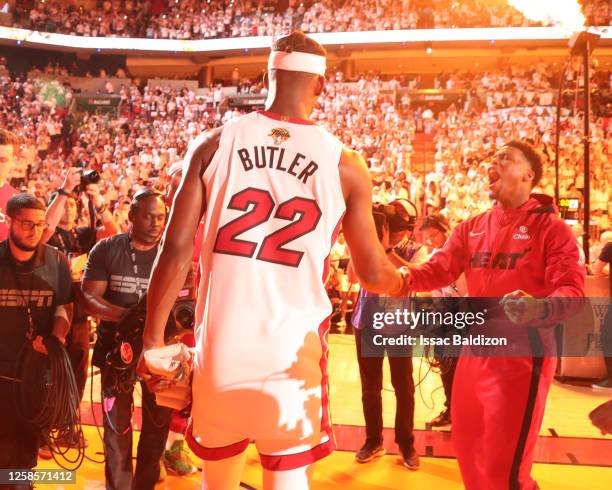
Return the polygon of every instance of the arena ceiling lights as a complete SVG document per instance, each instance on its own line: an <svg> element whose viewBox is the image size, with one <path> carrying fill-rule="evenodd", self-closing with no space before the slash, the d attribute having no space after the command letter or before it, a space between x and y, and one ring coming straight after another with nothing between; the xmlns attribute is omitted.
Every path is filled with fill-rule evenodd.
<svg viewBox="0 0 612 490"><path fill-rule="evenodd" d="M50 33L0 26L0 43L6 45L19 45L46 49L133 54L141 53L188 54L200 53L221 54L239 51L245 52L266 50L270 47L272 39L268 36L199 40L181 40L134 38L88 37ZM537 44L555 42L562 42L566 44L572 33L557 27L523 27L517 28L426 29L383 31L368 31L312 34L312 37L322 44L329 47L335 46L360 48L374 45L394 47L426 43L522 43ZM602 40L612 40L612 27L605 27L600 30Z"/></svg>

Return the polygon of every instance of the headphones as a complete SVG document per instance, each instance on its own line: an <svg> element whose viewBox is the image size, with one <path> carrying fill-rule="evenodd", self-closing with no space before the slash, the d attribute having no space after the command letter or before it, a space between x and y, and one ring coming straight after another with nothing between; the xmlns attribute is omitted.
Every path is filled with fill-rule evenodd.
<svg viewBox="0 0 612 490"><path fill-rule="evenodd" d="M154 196L158 198L163 202L166 214L166 217L169 213L169 210L164 199L164 195L160 192L152 188L146 187L137 191L132 198L130 205L129 212L129 217L132 221L132 215L136 210L140 202L149 197L153 197Z"/></svg>
<svg viewBox="0 0 612 490"><path fill-rule="evenodd" d="M412 232L416 223L418 216L418 209L410 200L403 198L398 198L388 204L393 210L392 215L388 217L389 224L392 231L403 231L408 230Z"/></svg>

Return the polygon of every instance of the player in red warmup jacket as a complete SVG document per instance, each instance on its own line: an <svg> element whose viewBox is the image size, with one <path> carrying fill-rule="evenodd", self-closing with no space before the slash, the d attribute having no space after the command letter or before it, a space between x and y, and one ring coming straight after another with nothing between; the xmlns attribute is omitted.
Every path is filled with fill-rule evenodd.
<svg viewBox="0 0 612 490"><path fill-rule="evenodd" d="M580 263L578 244L567 224L556 216L551 197L529 194L542 175L542 165L539 155L527 143L513 141L506 144L497 154L489 169L490 197L496 201L492 209L458 225L445 246L426 263L410 272L412 290L427 291L447 286L465 272L469 296L504 298L510 308L509 315L517 329L541 325L552 325L568 316L576 302L552 298L584 297L585 266ZM469 490L531 490L539 487L530 475L535 444L542 421L547 394L556 368L556 357L537 357L534 352L533 357L460 357L453 386L452 416L454 445L465 487ZM513 299L531 297L538 299L524 301L520 308L512 310Z"/></svg>

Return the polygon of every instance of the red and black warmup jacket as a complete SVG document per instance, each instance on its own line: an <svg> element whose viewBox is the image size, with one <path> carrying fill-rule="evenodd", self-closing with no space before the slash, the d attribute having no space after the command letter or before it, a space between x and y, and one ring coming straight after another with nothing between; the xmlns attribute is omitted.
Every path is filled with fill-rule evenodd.
<svg viewBox="0 0 612 490"><path fill-rule="evenodd" d="M490 210L458 225L443 248L433 255L427 263L412 271L412 286L415 291L427 291L444 287L456 280L461 273L465 273L469 297L501 297L510 292L520 289L535 297L563 298L584 296L585 267L580 260L578 243L567 224L557 216L551 198L543 195L534 195L520 208L505 208L498 203ZM566 317L567 302L553 300L546 323L553 323Z"/></svg>
<svg viewBox="0 0 612 490"><path fill-rule="evenodd" d="M453 423L452 437L464 485L467 490L532 490L538 487L530 474L549 389L556 367L556 349L543 356L542 346L554 346L554 330L530 328L554 326L581 308L584 294L585 268L580 259L578 244L567 224L557 217L550 197L534 195L519 209L509 209L497 204L490 210L459 225L443 248L432 256L430 260L412 272L414 290L423 291L441 288L456 280L461 273L465 273L469 296L494 299L493 304L509 292L521 290L535 297L548 298L549 310L547 317L524 326L510 325L502 313L484 325L487 334L493 336L500 326L513 337L510 345L523 347L517 356L499 357L462 355L457 365L453 385L451 410Z"/></svg>

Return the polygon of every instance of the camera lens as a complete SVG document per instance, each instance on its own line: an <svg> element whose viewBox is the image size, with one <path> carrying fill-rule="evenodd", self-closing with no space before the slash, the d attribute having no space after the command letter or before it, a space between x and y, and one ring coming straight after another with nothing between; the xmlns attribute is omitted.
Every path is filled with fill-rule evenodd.
<svg viewBox="0 0 612 490"><path fill-rule="evenodd" d="M173 312L177 323L180 328L184 329L189 330L193 329L195 317L195 305L190 301L186 301L184 302L180 302L175 305Z"/></svg>
<svg viewBox="0 0 612 490"><path fill-rule="evenodd" d="M81 176L81 186L85 186L89 184L95 184L99 182L100 180L100 176L97 170L93 169L89 169L91 170L85 170Z"/></svg>

